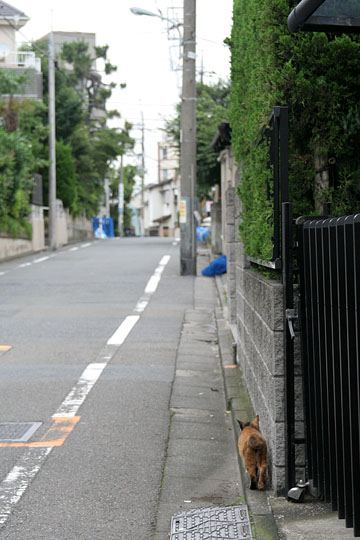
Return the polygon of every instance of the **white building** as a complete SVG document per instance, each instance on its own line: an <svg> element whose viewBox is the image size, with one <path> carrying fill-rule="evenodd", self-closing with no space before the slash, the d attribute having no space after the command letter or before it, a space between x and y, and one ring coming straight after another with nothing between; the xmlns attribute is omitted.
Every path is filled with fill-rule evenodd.
<svg viewBox="0 0 360 540"><path fill-rule="evenodd" d="M180 193L179 158L177 148L165 138L162 142L158 143L158 182L146 185L144 189L144 207L142 203L141 191L137 191L132 198L131 204L134 216L133 223L135 230L141 230L141 220L143 220L143 229L146 236L176 236L178 233L178 206Z"/></svg>
<svg viewBox="0 0 360 540"><path fill-rule="evenodd" d="M26 75L26 80L20 87L20 92L14 95L14 97L23 98L42 99L42 84L41 61L34 52L18 50L16 42L16 31L23 27L27 23L29 19L25 14L14 7L0 0L0 69L6 69L8 73L15 76Z"/></svg>

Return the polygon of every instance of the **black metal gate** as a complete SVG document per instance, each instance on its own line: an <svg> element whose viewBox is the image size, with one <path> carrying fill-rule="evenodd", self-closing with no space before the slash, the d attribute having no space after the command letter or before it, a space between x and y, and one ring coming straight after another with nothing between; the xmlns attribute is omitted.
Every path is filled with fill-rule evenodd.
<svg viewBox="0 0 360 540"><path fill-rule="evenodd" d="M339 518L345 518L347 527L354 527L354 536L360 536L360 326L360 214L338 218L298 220L298 246L300 277L302 356L303 360L308 476L323 499L332 503L333 509L338 511Z"/></svg>

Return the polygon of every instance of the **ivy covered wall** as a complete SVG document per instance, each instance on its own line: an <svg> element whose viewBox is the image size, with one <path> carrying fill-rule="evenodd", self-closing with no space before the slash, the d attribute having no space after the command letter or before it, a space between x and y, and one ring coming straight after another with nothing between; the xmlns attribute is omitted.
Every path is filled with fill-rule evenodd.
<svg viewBox="0 0 360 540"><path fill-rule="evenodd" d="M241 234L247 254L269 260L272 253L272 202L268 192L272 176L268 163L268 150L265 144L256 145L261 129L265 126L274 105L289 105L290 155L289 171L290 193L296 215L320 213L323 202L332 202L333 215L338 215L360 211L360 70L360 40L358 35L336 35L321 33L304 33L290 34L287 28L287 17L296 3L292 0L234 0L233 28L230 43L232 56L230 120L232 128L232 141L235 158L241 164L243 173L240 191L243 207Z"/></svg>

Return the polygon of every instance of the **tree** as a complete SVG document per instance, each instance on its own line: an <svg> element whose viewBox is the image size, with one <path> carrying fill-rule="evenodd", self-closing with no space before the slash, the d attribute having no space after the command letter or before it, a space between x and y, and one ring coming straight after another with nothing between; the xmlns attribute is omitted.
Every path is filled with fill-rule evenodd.
<svg viewBox="0 0 360 540"><path fill-rule="evenodd" d="M197 129L196 144L197 142L197 195L201 198L208 196L210 188L220 181L220 166L217 160L217 155L212 151L211 143L220 123L228 119L229 88L228 84L222 81L218 81L215 85L209 85L202 83L197 83L197 109L196 113ZM180 104L176 109L176 116L167 122L165 130L168 135L180 149Z"/></svg>
<svg viewBox="0 0 360 540"><path fill-rule="evenodd" d="M137 167L130 165L126 165L123 167L124 197L124 211L123 222L124 230L131 229L131 221L132 213L129 207L135 183L135 178L138 173ZM119 188L119 181L121 173L120 167L112 170L112 173L110 181L110 188L113 194L119 196L118 192ZM111 215L114 221L115 229L118 229L118 206L111 206Z"/></svg>
<svg viewBox="0 0 360 540"><path fill-rule="evenodd" d="M0 231L7 233L14 237L22 236L31 237L31 226L28 221L28 216L30 212L30 200L33 184L33 174L39 170L44 164L43 154L44 142L48 131L43 127L42 119L43 107L41 103L25 100L15 99L14 94L19 93L27 77L14 75L6 70L0 70L0 92L2 96L0 103L0 117L2 121L0 128Z"/></svg>
<svg viewBox="0 0 360 540"><path fill-rule="evenodd" d="M88 44L83 42L70 42L63 45L60 61L56 73L56 127L57 149L59 153L59 163L57 167L58 183L58 193L65 198L64 204L73 214L84 213L89 217L97 213L103 194L103 181L109 175L112 163L129 148L134 144L130 136L131 124L126 122L122 130L107 127L107 119L121 115L116 111L106 111L106 104L115 85L111 83L107 85L103 83L101 77L94 67L95 60L103 62L105 74L110 74L117 69L107 59L108 46L95 47L95 58L90 53ZM44 63L44 96L47 101L47 59ZM67 69L61 67L61 59L67 63ZM48 171L43 171L46 179ZM71 202L70 195L76 198Z"/></svg>
<svg viewBox="0 0 360 540"><path fill-rule="evenodd" d="M75 160L72 154L72 147L61 140L56 142L56 159L57 191L57 197L63 202L64 206L70 210L70 212L76 214L78 210L77 206L78 204L78 197L76 175L76 165Z"/></svg>

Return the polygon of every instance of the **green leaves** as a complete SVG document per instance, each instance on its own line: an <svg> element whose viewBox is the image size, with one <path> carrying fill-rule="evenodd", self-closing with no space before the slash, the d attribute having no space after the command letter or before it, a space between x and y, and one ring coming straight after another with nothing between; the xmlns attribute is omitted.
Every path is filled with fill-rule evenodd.
<svg viewBox="0 0 360 540"><path fill-rule="evenodd" d="M220 123L228 120L229 87L228 84L222 81L218 81L215 85L210 85L197 83L197 108L196 112L197 132L196 138L197 148L197 194L199 198L207 197L212 186L220 182L220 167L217 160L218 156L213 150L211 145ZM167 122L166 131L169 137L180 147L180 104L177 108L175 117Z"/></svg>
<svg viewBox="0 0 360 540"><path fill-rule="evenodd" d="M231 39L231 80L230 121L232 128L232 144L235 157L242 166L243 174L241 192L243 204L243 221L241 232L248 254L262 258L268 253L272 235L271 214L264 184L271 173L263 155L254 150L254 144L274 105L288 105L290 116L290 190L297 214L311 214L323 202L330 200L336 213L359 211L360 195L358 188L360 167L357 149L360 141L359 105L360 85L359 69L360 61L360 37L355 35L334 36L323 33L304 33L290 34L287 28L287 17L295 3L293 0L234 0L234 18ZM315 158L318 154L323 156L327 167L329 157L336 157L335 175L327 190L315 194Z"/></svg>
<svg viewBox="0 0 360 540"><path fill-rule="evenodd" d="M4 129L0 129L0 231L7 233L14 233L18 236L28 236L29 231L26 220L30 210L29 203L29 198L32 188L32 173L34 172L35 160L28 140L17 132L7 133ZM17 222L17 226L13 225Z"/></svg>
<svg viewBox="0 0 360 540"><path fill-rule="evenodd" d="M60 197L73 214L84 213L89 217L97 213L103 193L103 181L110 173L111 164L121 155L131 148L134 142L130 136L131 125L126 123L123 129L119 130L106 127L107 119L121 116L116 110L106 111L106 104L112 93L115 83L104 84L95 67L95 59L103 64L105 73L109 75L117 69L107 59L108 45L97 47L91 52L87 43L81 42L72 42L63 44L61 59L67 62L65 66L60 66L56 73L56 107L58 170L58 189Z"/></svg>

